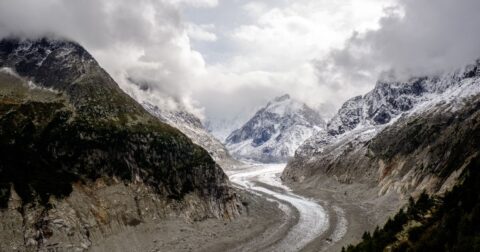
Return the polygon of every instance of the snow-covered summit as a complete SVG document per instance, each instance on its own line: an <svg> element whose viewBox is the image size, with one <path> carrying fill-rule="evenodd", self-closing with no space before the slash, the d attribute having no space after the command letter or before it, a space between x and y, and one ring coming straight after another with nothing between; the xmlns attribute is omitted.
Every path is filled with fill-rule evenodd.
<svg viewBox="0 0 480 252"><path fill-rule="evenodd" d="M324 121L318 113L303 103L292 98L288 95L283 95L272 100L264 107L257 111L253 117L240 128L232 132L226 139L226 146L234 156L241 158L254 160L264 162L277 162L284 161L293 156L296 149L302 142L316 133L324 129L325 125Z"/></svg>
<svg viewBox="0 0 480 252"><path fill-rule="evenodd" d="M365 135L364 132L369 132L368 136L373 137L386 126L394 122L400 117L434 108L439 104L447 103L454 106L465 98L480 93L480 60L460 70L435 76L428 76L412 78L407 81L379 80L373 90L363 96L353 97L345 102L334 117L328 122L326 131L314 135L298 148L296 155L304 157L311 156L317 153L321 153L325 147L335 142L351 139Z"/></svg>

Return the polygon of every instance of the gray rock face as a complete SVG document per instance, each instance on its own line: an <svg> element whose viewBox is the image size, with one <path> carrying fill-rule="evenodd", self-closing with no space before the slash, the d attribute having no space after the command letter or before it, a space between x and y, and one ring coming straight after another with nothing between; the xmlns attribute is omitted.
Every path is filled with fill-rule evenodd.
<svg viewBox="0 0 480 252"><path fill-rule="evenodd" d="M297 151L293 160L289 163L282 176L285 181L306 183L316 177L329 176L343 183L362 183L379 188L380 194L391 192L407 195L412 192L417 193L426 190L431 193L442 192L449 186L453 185L464 164L469 162L471 156L475 156L478 148L473 142L477 141L480 128L476 122L480 88L480 74L478 70L480 61L459 71L432 77L414 78L407 82L379 82L373 91L362 97L356 97L346 102L328 125L328 132L322 132L307 140Z"/></svg>
<svg viewBox="0 0 480 252"><path fill-rule="evenodd" d="M233 219L240 211L240 203L231 188L227 177L205 150L194 144L185 135L155 118L121 90L110 77L82 47L72 42L45 40L34 41L2 40L0 46L0 151L0 222L2 226L1 240L10 242L0 244L0 250L87 250L92 244L122 230L167 216L182 216L191 221L211 217ZM9 228L14 231L4 232Z"/></svg>
<svg viewBox="0 0 480 252"><path fill-rule="evenodd" d="M74 106L76 110L86 116L93 117L97 119L115 117L127 117L132 114L140 114L145 113L142 107L120 89L117 84L98 64L89 53L76 43L68 41L44 39L34 40L3 39L0 43L0 67L7 67L12 69L21 76L40 86L52 89L66 94L70 103Z"/></svg>
<svg viewBox="0 0 480 252"><path fill-rule="evenodd" d="M344 103L338 112L333 118L327 125L328 129L328 133L332 135L337 135L345 133L347 131L353 130L357 125L359 125L363 118L363 106L364 100L362 96L358 96L353 98L352 98Z"/></svg>
<svg viewBox="0 0 480 252"><path fill-rule="evenodd" d="M181 201L168 201L160 195L152 188L138 182L127 184L113 180L100 179L88 184L74 184L72 192L68 197L61 199L51 198L49 208L33 204L24 205L18 195L13 191L7 208L0 211L0 251L41 251L45 250L64 251L89 251L93 247L109 244L109 238L125 233L130 233L127 239L131 239L131 243L125 242L122 251L137 251L138 242L142 243L143 247L154 247L154 240L148 234L142 233L149 228L157 228L162 226L162 220L169 218L180 218L189 221L195 221L205 218L204 213L209 211L209 203L195 195L190 195ZM232 208L221 209L227 214ZM236 213L230 212L232 216ZM113 243L110 247L115 247Z"/></svg>
<svg viewBox="0 0 480 252"><path fill-rule="evenodd" d="M267 104L264 108L260 109L251 119L240 128L231 133L226 140L226 145L232 154L240 158L251 159L262 162L278 162L285 161L292 157L296 148L306 139L324 128L325 124L323 120L318 113L304 104L295 100L291 99L289 95L285 95L275 99Z"/></svg>
<svg viewBox="0 0 480 252"><path fill-rule="evenodd" d="M225 146L207 131L198 117L182 109L174 110L169 110L163 109L148 103L143 103L144 108L162 121L180 130L192 140L196 144L207 150L214 160L224 169L232 169L234 166L239 165L239 162L232 158Z"/></svg>
<svg viewBox="0 0 480 252"><path fill-rule="evenodd" d="M418 103L425 100L425 95L443 91L437 89L436 78L431 78L423 77L421 78L413 78L406 82L391 82L379 81L373 90L365 95L355 97L345 102L341 108L328 124L328 132L332 135L339 135L354 129L360 125L381 125L389 123L393 119L402 113L410 110Z"/></svg>

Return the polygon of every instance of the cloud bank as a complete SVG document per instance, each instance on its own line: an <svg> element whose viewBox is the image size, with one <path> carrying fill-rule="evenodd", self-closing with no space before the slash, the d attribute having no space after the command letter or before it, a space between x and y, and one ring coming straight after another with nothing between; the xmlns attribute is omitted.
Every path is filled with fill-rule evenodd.
<svg viewBox="0 0 480 252"><path fill-rule="evenodd" d="M355 33L348 39L345 48L331 51L329 57L318 59L317 66L319 77L327 80L333 76L340 76L348 82L369 83L374 82L383 71L393 71L399 78L435 74L460 68L473 62L480 57L480 34L478 30L480 23L480 1L474 0L461 0L457 1L443 0L400 0L396 7L386 10L386 15L379 22L379 28L362 33ZM331 83L337 83L334 79Z"/></svg>
<svg viewBox="0 0 480 252"><path fill-rule="evenodd" d="M87 0L77 1L47 0L43 1L27 0L5 0L0 2L0 37L16 36L31 38L50 36L65 38L79 42L89 50L100 63L128 93L138 100L151 102L167 107L183 106L192 111L198 113L201 106L193 105L189 95L190 85L194 82L195 76L204 70L205 63L201 54L191 48L189 34L193 33L193 37L213 40L207 28L189 24L181 18L180 8L211 8L218 3L214 0L141 0L137 1L121 0Z"/></svg>
<svg viewBox="0 0 480 252"><path fill-rule="evenodd" d="M480 1L476 0L299 0L259 1L215 0L87 0L79 1L57 0L2 0L0 4L0 37L15 36L29 37L54 36L65 37L79 42L87 48L123 89L139 101L148 101L164 107L175 109L180 106L210 121L245 120L250 113L273 97L288 93L329 116L349 97L367 92L372 87L381 72L393 69L401 75L423 75L451 69L471 62L480 56L480 35L477 31L480 24Z"/></svg>

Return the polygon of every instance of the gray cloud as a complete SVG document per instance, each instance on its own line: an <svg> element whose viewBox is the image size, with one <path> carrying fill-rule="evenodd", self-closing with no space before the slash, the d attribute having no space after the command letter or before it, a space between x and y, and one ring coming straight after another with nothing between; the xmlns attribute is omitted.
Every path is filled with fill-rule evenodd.
<svg viewBox="0 0 480 252"><path fill-rule="evenodd" d="M180 16L175 6L165 1L141 0L135 2L122 0L116 1L109 0L101 1L90 0L78 1L69 1L47 0L43 1L21 0L2 0L0 4L0 37L10 36L37 37L47 34L60 36L76 40L91 48L96 49L109 46L114 43L133 43L143 45L169 37L168 35L177 31L181 25ZM154 35L165 35L159 37Z"/></svg>
<svg viewBox="0 0 480 252"><path fill-rule="evenodd" d="M370 90L380 72L391 69L410 74L424 74L460 66L480 56L480 39L477 30L480 23L480 2L476 0L347 0L340 1L320 0L241 1L235 0L218 1L214 0L84 0L80 1L60 0L1 0L0 5L0 37L11 36L36 37L48 35L65 37L77 41L86 47L127 93L140 101L147 100L160 106L183 107L201 116L206 115L211 121L232 118L246 118L254 109L275 96L287 93L330 116L346 99ZM400 9L388 8L380 20L384 8L392 5L395 1Z"/></svg>
<svg viewBox="0 0 480 252"><path fill-rule="evenodd" d="M434 74L459 68L472 62L480 56L480 35L478 31L480 24L480 1L476 0L400 0L398 8L386 10L386 16L380 20L380 28L362 33L354 33L347 42L345 48L332 51L329 58L320 59L317 64L320 75L330 75L334 72L341 75L349 81L358 80L359 85L376 80L381 72L393 70L398 77L408 77L414 75Z"/></svg>
<svg viewBox="0 0 480 252"><path fill-rule="evenodd" d="M75 1L47 0L43 1L27 0L2 0L0 4L0 38L11 36L34 38L46 36L52 36L70 39L78 42L93 54L104 68L113 76L123 89L140 101L147 100L154 101L160 105L170 104L174 101L188 107L192 102L185 98L188 94L188 90L196 73L204 67L204 62L200 54L191 49L187 30L188 26L181 17L180 8L192 7L197 8L215 6L217 0L141 0L137 1L123 0L89 0Z"/></svg>
<svg viewBox="0 0 480 252"><path fill-rule="evenodd" d="M246 117L252 109L262 105L267 100L284 93L289 93L313 106L330 107L328 98L334 93L317 84L315 71L310 62L311 58L346 37L357 23L362 27L375 21L371 14L372 6L377 14L381 8L375 4L381 0L365 0L362 5L355 5L356 0L347 0L343 5L324 0L239 1L233 0L218 1L214 0L85 0L81 1L55 0L0 0L0 37L12 35L28 37L51 35L64 37L77 41L86 47L121 86L126 91L136 99L172 107L182 106L199 115L206 114L209 118ZM354 10L358 15L347 22L340 22Z"/></svg>

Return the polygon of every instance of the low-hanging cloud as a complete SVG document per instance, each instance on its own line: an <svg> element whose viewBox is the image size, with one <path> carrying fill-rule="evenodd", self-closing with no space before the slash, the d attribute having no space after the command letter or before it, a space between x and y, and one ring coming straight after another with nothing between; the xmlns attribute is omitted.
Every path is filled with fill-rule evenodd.
<svg viewBox="0 0 480 252"><path fill-rule="evenodd" d="M171 105L191 106L190 110L195 111L191 101L187 99L189 87L196 74L203 71L205 63L201 55L191 48L189 35L193 26L197 37L201 36L205 39L212 39L212 35L206 31L202 31L203 26L188 25L181 17L180 9L188 7L197 8L205 8L217 5L217 0L141 0L137 1L123 0L91 0L73 1L51 0L40 1L30 0L5 0L0 2L0 38L11 37L35 38L49 36L69 39L80 43L89 50L100 63L116 80L122 88L139 101L147 101L166 106L175 107Z"/></svg>
<svg viewBox="0 0 480 252"><path fill-rule="evenodd" d="M120 42L143 45L162 38L168 38L169 33L175 33L181 24L179 15L174 5L165 1L140 0L135 2L122 0L116 1L111 0L99 1L92 0L76 1L47 0L43 1L25 0L5 0L0 2L0 36L5 37L10 35L33 38L47 35L64 37L77 40L87 45L93 49L104 48ZM154 35L163 35L156 39Z"/></svg>
<svg viewBox="0 0 480 252"><path fill-rule="evenodd" d="M385 10L386 16L381 19L379 29L372 30L362 33L354 33L347 42L343 49L332 51L329 56L318 61L317 66L320 76L327 78L336 74L349 81L357 81L359 85L370 82L374 82L383 71L392 71L400 78L415 76L435 74L460 68L473 62L480 57L480 35L478 31L480 24L480 1L476 0L400 0L397 7Z"/></svg>

